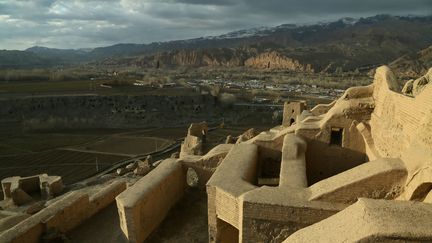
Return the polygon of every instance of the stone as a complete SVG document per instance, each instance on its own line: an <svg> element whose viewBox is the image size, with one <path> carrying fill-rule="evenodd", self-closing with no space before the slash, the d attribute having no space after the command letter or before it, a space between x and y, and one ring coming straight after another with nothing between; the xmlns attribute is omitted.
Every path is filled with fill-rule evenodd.
<svg viewBox="0 0 432 243"><path fill-rule="evenodd" d="M126 170L129 171L133 171L136 167L137 169L138 163L139 162L135 162L131 163L126 166Z"/></svg>
<svg viewBox="0 0 432 243"><path fill-rule="evenodd" d="M152 164L153 162L153 157L151 155L147 155L145 161L147 161L147 163Z"/></svg>
<svg viewBox="0 0 432 243"><path fill-rule="evenodd" d="M179 152L175 152L171 154L170 158L179 158L180 153Z"/></svg>
<svg viewBox="0 0 432 243"><path fill-rule="evenodd" d="M23 190L19 188L16 188L11 192L11 196L14 203L18 206L20 206L28 203L33 201L33 198L29 195Z"/></svg>
<svg viewBox="0 0 432 243"><path fill-rule="evenodd" d="M193 168L188 168L186 176L186 179L188 186L193 187L197 187L199 183L199 178L196 172Z"/></svg>
<svg viewBox="0 0 432 243"><path fill-rule="evenodd" d="M202 122L200 123L192 123L189 128L188 130L188 134L187 135L182 143L180 151L180 158L181 158L188 155L201 155L202 153L203 144L206 143L206 138L208 131L208 127L206 122Z"/></svg>
<svg viewBox="0 0 432 243"><path fill-rule="evenodd" d="M147 174L151 171L151 167L149 166L139 166L133 171L134 173L134 175L143 176Z"/></svg>
<svg viewBox="0 0 432 243"><path fill-rule="evenodd" d="M226 137L225 144L232 144L236 143L236 141L235 137L231 136L233 135L229 135Z"/></svg>
<svg viewBox="0 0 432 243"><path fill-rule="evenodd" d="M413 88L414 80L412 79L408 81L407 81L404 86L402 90L402 93L406 95L411 96L413 95Z"/></svg>
<svg viewBox="0 0 432 243"><path fill-rule="evenodd" d="M127 173L128 171L127 172L126 168L118 168L116 171L117 175L121 176Z"/></svg>
<svg viewBox="0 0 432 243"><path fill-rule="evenodd" d="M249 129L239 136L236 142L236 144L246 141L256 136L257 134L254 128L250 128L252 129Z"/></svg>
<svg viewBox="0 0 432 243"><path fill-rule="evenodd" d="M425 76L418 79L417 79L413 82L413 86L412 91L413 96L416 96L420 94L424 89L427 84L429 84L429 80Z"/></svg>
<svg viewBox="0 0 432 243"><path fill-rule="evenodd" d="M27 214L31 214L32 215L40 211L44 208L45 208L45 202L41 201L42 202L38 202L34 203L27 208L26 211Z"/></svg>
<svg viewBox="0 0 432 243"><path fill-rule="evenodd" d="M33 176L25 177L21 177L19 176L6 178L1 181L3 191L4 199L9 200L11 198L12 204L19 205L31 201L30 197L31 199L34 195L37 200L43 199L45 200L50 199L58 195L63 191L64 187L61 176L49 176L46 174L41 174Z"/></svg>

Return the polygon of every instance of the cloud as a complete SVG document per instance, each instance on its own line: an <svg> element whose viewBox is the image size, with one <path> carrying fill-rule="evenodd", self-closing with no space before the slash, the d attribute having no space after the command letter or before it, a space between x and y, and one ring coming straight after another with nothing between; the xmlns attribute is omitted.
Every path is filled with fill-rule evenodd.
<svg viewBox="0 0 432 243"><path fill-rule="evenodd" d="M239 29L260 26L272 26L285 23L310 23L322 20L332 20L342 17L354 17L367 16L383 13L403 15L408 14L432 14L432 0L361 0L212 0L60 0L0 0L0 49L23 49L35 45L41 45L59 48L71 48L94 47L122 43L145 43L220 34Z"/></svg>

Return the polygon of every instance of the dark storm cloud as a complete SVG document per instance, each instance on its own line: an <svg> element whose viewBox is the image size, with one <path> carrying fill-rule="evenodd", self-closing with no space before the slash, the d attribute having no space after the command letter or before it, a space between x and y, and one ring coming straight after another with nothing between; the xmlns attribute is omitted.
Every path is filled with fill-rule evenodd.
<svg viewBox="0 0 432 243"><path fill-rule="evenodd" d="M22 49L35 45L42 45L51 47L66 48L94 47L119 43L143 43L197 37L208 35L215 35L239 29L261 26L272 26L284 23L311 23L319 21L334 20L341 17L355 17L368 16L382 13L400 15L414 14L421 15L432 14L432 0L295 0L144 0L0 0L0 49Z"/></svg>

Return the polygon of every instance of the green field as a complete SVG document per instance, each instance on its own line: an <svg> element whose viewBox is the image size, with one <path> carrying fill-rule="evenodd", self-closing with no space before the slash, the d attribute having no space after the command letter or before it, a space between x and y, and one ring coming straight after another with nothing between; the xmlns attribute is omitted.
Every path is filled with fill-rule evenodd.
<svg viewBox="0 0 432 243"><path fill-rule="evenodd" d="M37 152L50 149L72 145L80 144L85 143L96 139L101 135L93 134L60 134L38 133L29 133L17 136L5 137L0 137L0 155L4 154L8 154L16 152Z"/></svg>
<svg viewBox="0 0 432 243"><path fill-rule="evenodd" d="M26 82L9 82L5 83L5 82L0 83L0 93L19 93L36 92L34 93L43 92L51 92L74 91L92 91L94 86L90 80L84 80L82 81L42 81ZM95 82L94 85L98 85L102 82Z"/></svg>

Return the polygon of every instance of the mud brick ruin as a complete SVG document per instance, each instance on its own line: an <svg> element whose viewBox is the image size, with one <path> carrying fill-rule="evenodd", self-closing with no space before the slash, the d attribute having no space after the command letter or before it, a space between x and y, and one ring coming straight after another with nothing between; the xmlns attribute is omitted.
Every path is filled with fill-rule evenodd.
<svg viewBox="0 0 432 243"><path fill-rule="evenodd" d="M12 214L1 210L0 226L8 224L9 228L2 227L0 242L36 242L49 230L67 232L95 214L115 200L117 205L121 230L129 242L143 242L160 224L174 205L181 200L190 185L206 190L208 198L208 233L210 242L417 242L432 241L432 84L432 69L424 76L408 82L403 88L387 66L377 68L373 84L362 87L353 87L347 90L342 97L332 103L319 105L309 110L303 102L285 103L283 124L256 135L253 129L236 138L230 137L225 144L220 144L203 154L203 149L208 131L207 123L192 124L184 141L179 156L160 161L149 173L132 183L121 176L100 184L70 192L58 197L34 214L24 212ZM11 189L27 191L23 186L11 186L16 183L7 178L2 183L6 201L11 197Z"/></svg>

